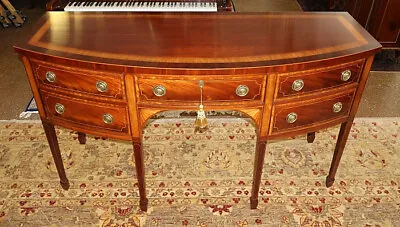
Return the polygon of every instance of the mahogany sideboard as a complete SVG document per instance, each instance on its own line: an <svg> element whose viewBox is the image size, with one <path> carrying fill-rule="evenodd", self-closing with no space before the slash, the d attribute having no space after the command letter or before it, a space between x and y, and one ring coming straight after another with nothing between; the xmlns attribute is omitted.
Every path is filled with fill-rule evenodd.
<svg viewBox="0 0 400 227"><path fill-rule="evenodd" d="M69 184L63 165L54 125L78 131L79 141L85 143L85 133L117 139L132 141L140 196L140 208L145 211L147 207L142 145L142 129L150 117L158 112L170 110L198 110L200 98L199 80L203 82L203 98L205 110L236 110L248 115L254 122L258 138L255 152L253 181L251 197L251 208L257 208L259 190L267 141L271 139L283 138L307 133L309 142L313 141L315 131L341 124L340 130L329 173L326 179L327 188L332 185L367 79L375 53L381 49L381 45L371 36L347 13L189 13L154 13L144 14L122 13L82 13L48 12L41 18L32 32L26 39L15 46L15 51L21 55L60 179L61 186L67 191Z"/></svg>

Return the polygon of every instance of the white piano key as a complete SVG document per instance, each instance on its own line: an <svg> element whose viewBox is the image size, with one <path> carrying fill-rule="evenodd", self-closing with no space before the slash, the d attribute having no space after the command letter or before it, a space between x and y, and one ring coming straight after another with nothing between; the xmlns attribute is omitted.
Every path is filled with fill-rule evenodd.
<svg viewBox="0 0 400 227"><path fill-rule="evenodd" d="M103 2L101 5L97 5L98 2L94 2L94 4L85 6L85 1L78 5L80 6L75 6L75 3L67 5L64 9L64 11L90 12L98 11L108 12L172 12L217 12L217 4L214 2L204 2L206 3L198 2L180 2L139 2L135 1L134 3L129 5L129 2L125 2L122 4L118 4L118 2L114 2L110 5L107 4L107 2Z"/></svg>

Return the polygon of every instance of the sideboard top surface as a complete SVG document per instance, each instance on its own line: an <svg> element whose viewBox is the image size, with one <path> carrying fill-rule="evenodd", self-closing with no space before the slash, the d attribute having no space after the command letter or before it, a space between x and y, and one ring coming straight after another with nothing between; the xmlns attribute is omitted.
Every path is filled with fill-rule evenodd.
<svg viewBox="0 0 400 227"><path fill-rule="evenodd" d="M227 68L256 67L311 62L377 51L382 46L364 30L349 14L340 12L318 13L183 13L84 13L48 12L40 19L32 33L27 36L26 40L16 45L15 49L20 53L36 53L62 58L91 62L142 67L167 68Z"/></svg>

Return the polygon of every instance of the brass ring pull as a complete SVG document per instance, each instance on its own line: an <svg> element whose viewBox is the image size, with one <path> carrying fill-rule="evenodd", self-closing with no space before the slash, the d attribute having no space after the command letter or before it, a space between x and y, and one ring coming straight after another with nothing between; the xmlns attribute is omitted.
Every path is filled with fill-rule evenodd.
<svg viewBox="0 0 400 227"><path fill-rule="evenodd" d="M239 85L236 89L236 94L241 97L243 97L247 95L249 91L249 90L248 86L244 85Z"/></svg>
<svg viewBox="0 0 400 227"><path fill-rule="evenodd" d="M106 124L112 124L113 122L113 116L110 114L107 113L103 114L103 122Z"/></svg>
<svg viewBox="0 0 400 227"><path fill-rule="evenodd" d="M303 89L304 85L304 81L301 79L297 79L299 80L295 80L292 84L292 90L297 91L299 91Z"/></svg>
<svg viewBox="0 0 400 227"><path fill-rule="evenodd" d="M46 74L46 80L52 83L56 81L56 75L55 73L51 71L47 71Z"/></svg>
<svg viewBox="0 0 400 227"><path fill-rule="evenodd" d="M102 81L97 81L96 83L96 87L99 92L106 92L108 90L108 86L106 82Z"/></svg>
<svg viewBox="0 0 400 227"><path fill-rule="evenodd" d="M153 90L154 95L158 96L159 97L164 96L166 93L166 89L165 87L161 85L158 85L154 87Z"/></svg>
<svg viewBox="0 0 400 227"><path fill-rule="evenodd" d="M333 112L337 113L341 111L343 106L344 105L340 102L338 102L334 104L332 108Z"/></svg>
<svg viewBox="0 0 400 227"><path fill-rule="evenodd" d="M56 103L55 106L55 111L59 114L63 114L65 112L65 108L62 104L58 103Z"/></svg>
<svg viewBox="0 0 400 227"><path fill-rule="evenodd" d="M293 112L291 113L289 113L286 118L286 122L291 124L295 122L296 122L297 118L297 114Z"/></svg>
<svg viewBox="0 0 400 227"><path fill-rule="evenodd" d="M351 72L350 70L346 70L342 72L341 76L341 80L344 81L348 81L351 77Z"/></svg>

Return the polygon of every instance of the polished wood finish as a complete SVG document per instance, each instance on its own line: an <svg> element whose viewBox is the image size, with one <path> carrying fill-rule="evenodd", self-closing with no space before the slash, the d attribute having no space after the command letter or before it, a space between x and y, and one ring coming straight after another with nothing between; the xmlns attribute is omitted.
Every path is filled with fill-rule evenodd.
<svg viewBox="0 0 400 227"><path fill-rule="evenodd" d="M347 64L343 65L338 68L323 68L327 71L316 72L312 70L296 72L297 73L280 74L278 78L279 88L277 95L278 98L285 97L302 94L329 89L333 87L337 87L343 85L358 82L359 77L363 64L363 60L353 64ZM299 91L293 90L292 85L297 80L302 80L304 83L304 87ZM341 78L341 74L346 70L351 70L351 75L349 80L343 81Z"/></svg>
<svg viewBox="0 0 400 227"><path fill-rule="evenodd" d="M359 82L359 87L356 93L352 107L349 115L349 119L345 122L342 123L340 129L333 157L331 164L329 173L326 179L326 186L329 187L334 183L336 174L340 160L342 156L347 139L351 129L352 124L354 119L359 105L361 100L361 97L367 81L368 75L374 59L374 56L370 56L367 60L360 83Z"/></svg>
<svg viewBox="0 0 400 227"><path fill-rule="evenodd" d="M251 209L256 209L258 204L258 197L261 180L263 167L264 163L265 154L267 142L266 141L258 140L256 146L255 158L254 163L253 176L252 191L250 199L250 205Z"/></svg>
<svg viewBox="0 0 400 227"><path fill-rule="evenodd" d="M227 14L183 13L179 14L79 13L50 12L46 14L39 22L34 33L15 46L15 51L21 54L42 121L48 125L46 134L56 163L62 163L51 126L56 125L81 132L78 138L82 143L84 133L132 141L136 168L141 210L147 210L148 201L146 194L142 142L142 129L154 114L169 110L197 110L200 100L199 80L204 82L203 94L205 110L236 110L248 115L254 122L258 136L255 154L251 208L257 208L266 144L268 140L306 134L309 142L315 138L315 131L342 124L328 180L332 184L347 138L348 132L355 115L374 55L382 47L361 26L346 13L247 13ZM109 84L109 93L99 92L95 86L99 79ZM294 93L291 86L296 79L304 80L304 87ZM167 92L161 96L155 96L153 89L161 84ZM241 97L235 91L240 85L247 86L249 92ZM287 114L296 112L297 120L293 123L286 123ZM52 83L45 76L49 70L58 76ZM342 71L351 70L351 76L345 81L341 80ZM60 166L59 176L65 187L66 177ZM103 118L106 113L111 114L113 121L107 123ZM341 102L341 110L333 112L333 105ZM63 106L62 111L56 112L57 103Z"/></svg>
<svg viewBox="0 0 400 227"><path fill-rule="evenodd" d="M287 14L271 13L233 14L180 13L167 14L163 13L139 14L122 13L114 14L50 12L39 20L37 32L27 40L19 44L20 49L26 49L37 53L47 52L46 60L51 62L63 60L62 64L71 66L75 65L84 68L100 70L106 63L108 69L117 72L133 72L137 74L149 73L162 75L185 74L209 74L209 71L198 72L189 69L215 69L214 74L224 75L229 74L249 74L249 68L256 68L251 70L253 74L294 71L347 62L360 59L364 54L373 53L377 43L348 13L326 13L317 15L310 13L293 13ZM75 63L71 64L69 59L74 59ZM309 26L310 29L297 29ZM104 32L105 27L111 30ZM252 35L255 30L258 35ZM43 58L38 53L37 58Z"/></svg>
<svg viewBox="0 0 400 227"><path fill-rule="evenodd" d="M54 161L60 180L60 183L63 189L68 190L70 186L68 179L67 179L65 171L59 146L56 133L55 130L54 125L48 122L42 121L42 124L45 132Z"/></svg>
<svg viewBox="0 0 400 227"><path fill-rule="evenodd" d="M346 0L345 8L359 23L367 29L370 33L374 37L386 48L393 48L400 49L400 18L398 14L400 11L400 1L396 0Z"/></svg>
<svg viewBox="0 0 400 227"><path fill-rule="evenodd" d="M310 132L312 133L307 133L307 142L309 143L313 143L315 139L315 132Z"/></svg>
<svg viewBox="0 0 400 227"><path fill-rule="evenodd" d="M352 102L354 94L354 90L353 92L343 94L339 94L334 96L328 96L318 99L307 100L308 102L293 103L287 104L283 104L275 105L272 110L273 114L273 118L271 128L271 134L277 133L281 133L290 130L296 130L297 128L306 127L312 124L317 124L321 122L331 120L335 118L339 118L348 115ZM286 118L289 113L297 113L297 120L292 123L288 123ZM338 102L342 103L342 110L338 112L333 112L333 105Z"/></svg>
<svg viewBox="0 0 400 227"><path fill-rule="evenodd" d="M139 191L140 196L140 200L139 205L140 205L140 209L144 211L147 211L148 200L146 196L145 182L144 173L144 163L143 152L141 144L141 142L134 141L133 144L134 154L135 164L137 176Z"/></svg>
<svg viewBox="0 0 400 227"><path fill-rule="evenodd" d="M139 75L137 77L139 92L139 103L147 103L165 101L172 102L178 102L177 104L182 105L182 101L188 102L192 101L198 104L200 97L199 79L205 81L203 92L203 102L213 101L229 102L236 101L256 101L261 104L265 78L265 75L249 75L238 77L225 78L227 76L210 76L199 78L194 77L190 78L184 78L180 75L167 77L161 75L159 76L143 76ZM166 90L166 94L160 97L156 96L153 91L153 88L159 85L163 86ZM249 92L244 96L240 96L236 94L236 90L240 85L244 85L249 88Z"/></svg>
<svg viewBox="0 0 400 227"><path fill-rule="evenodd" d="M80 144L86 144L86 134L84 133L78 132L78 140Z"/></svg>
<svg viewBox="0 0 400 227"><path fill-rule="evenodd" d="M128 111L126 106L119 106L88 101L86 100L73 98L50 93L43 91L42 94L42 98L45 104L48 120L57 119L61 121L65 121L65 124L83 124L89 128L99 128L119 133L129 133ZM113 123L108 124L103 121L103 114L110 114L113 118ZM56 111L56 103L62 104L66 110L61 114Z"/></svg>
<svg viewBox="0 0 400 227"><path fill-rule="evenodd" d="M78 92L94 94L99 96L112 97L120 99L125 99L123 84L123 76L121 72L120 74L106 73L102 72L99 70L94 71L90 70L81 70L78 68L64 67L61 65L48 64L44 62L38 61L32 61L36 76L37 76L40 83L46 86L58 88L63 88L67 90ZM96 83L101 81L107 83L107 90L103 92L99 91L96 86ZM46 73L51 72L56 76L55 82L51 82L46 79Z"/></svg>

